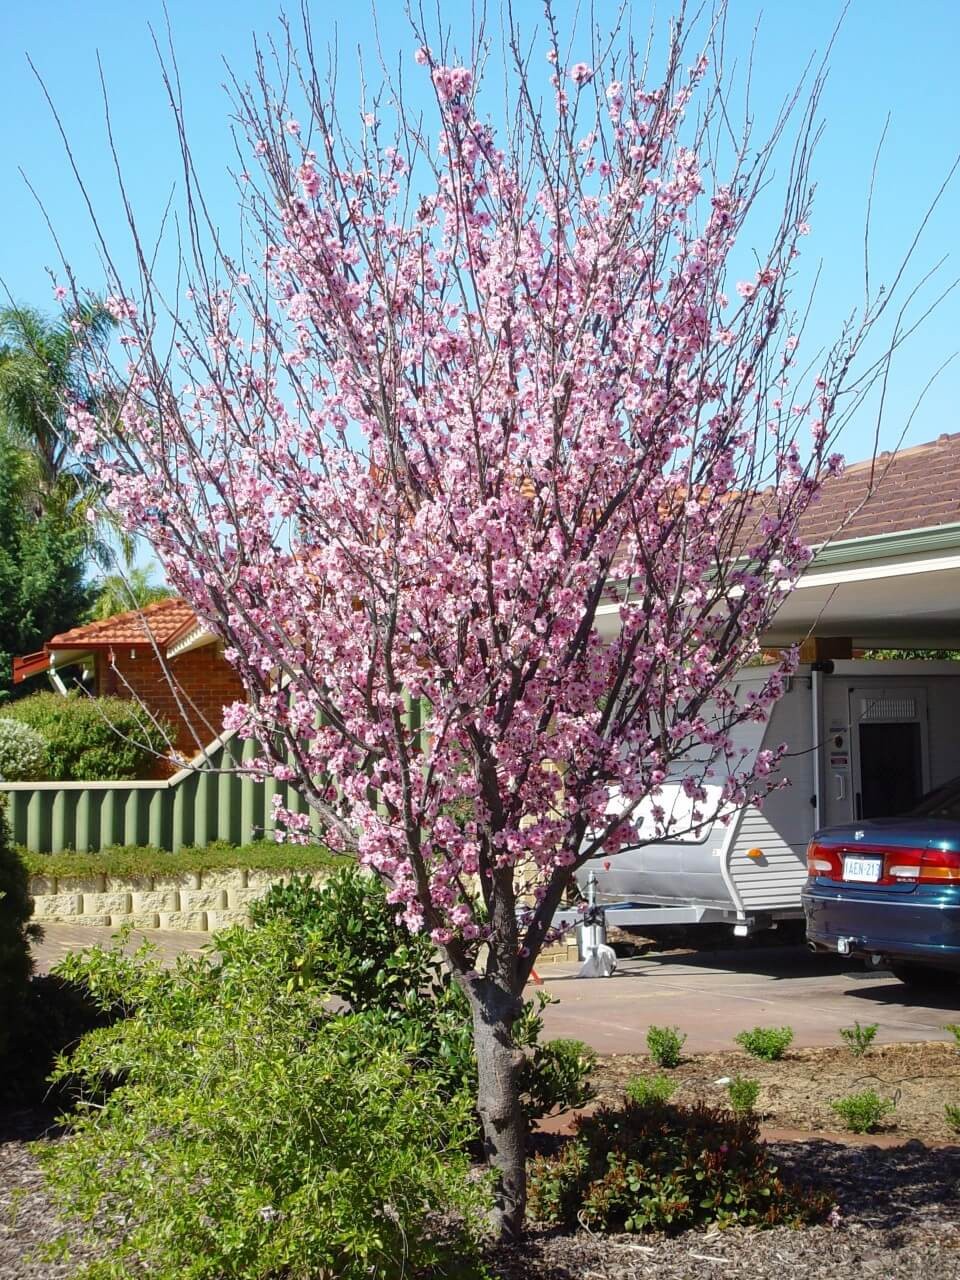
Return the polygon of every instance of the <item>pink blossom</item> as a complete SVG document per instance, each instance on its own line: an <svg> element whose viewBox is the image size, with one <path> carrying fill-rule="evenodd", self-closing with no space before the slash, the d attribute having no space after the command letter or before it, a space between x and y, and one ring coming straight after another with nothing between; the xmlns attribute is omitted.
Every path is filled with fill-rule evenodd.
<svg viewBox="0 0 960 1280"><path fill-rule="evenodd" d="M421 65L425 65L429 62L430 56L430 50L425 46L421 46L414 52L414 59L417 64Z"/></svg>
<svg viewBox="0 0 960 1280"><path fill-rule="evenodd" d="M739 296L746 300L750 300L756 295L757 287L755 283L746 281L737 282L736 289Z"/></svg>
<svg viewBox="0 0 960 1280"><path fill-rule="evenodd" d="M591 81L594 73L592 68L588 64L581 62L577 62L571 67L569 74L571 79L578 88L583 87Z"/></svg>
<svg viewBox="0 0 960 1280"><path fill-rule="evenodd" d="M63 300L67 295L67 289L61 285L57 285L53 291L55 299L59 301Z"/></svg>
<svg viewBox="0 0 960 1280"><path fill-rule="evenodd" d="M295 118L291 118L286 121L284 126L288 134L294 136L298 136L302 130L300 124Z"/></svg>

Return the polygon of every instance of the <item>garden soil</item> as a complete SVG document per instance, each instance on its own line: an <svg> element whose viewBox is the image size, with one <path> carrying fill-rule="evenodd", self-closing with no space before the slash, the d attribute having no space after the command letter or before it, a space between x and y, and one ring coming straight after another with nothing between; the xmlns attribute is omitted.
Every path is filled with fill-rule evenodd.
<svg viewBox="0 0 960 1280"><path fill-rule="evenodd" d="M919 1138L960 1144L960 1137L947 1125L944 1104L960 1105L960 1047L941 1042L876 1046L857 1059L846 1047L789 1049L781 1061L765 1062L738 1051L691 1056L675 1069L664 1073L679 1083L673 1101L685 1105L698 1102L725 1103L727 1090L718 1081L740 1075L760 1082L757 1110L766 1127L834 1136L841 1127L830 1103L851 1093L870 1089L895 1102L895 1108L879 1132L893 1139ZM593 1079L600 1101L618 1102L629 1077L659 1071L646 1055L615 1055L602 1058Z"/></svg>

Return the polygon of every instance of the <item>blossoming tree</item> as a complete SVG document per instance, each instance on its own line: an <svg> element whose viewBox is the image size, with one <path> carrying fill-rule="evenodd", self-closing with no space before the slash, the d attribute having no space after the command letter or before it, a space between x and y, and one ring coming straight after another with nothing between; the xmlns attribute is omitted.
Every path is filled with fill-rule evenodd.
<svg viewBox="0 0 960 1280"><path fill-rule="evenodd" d="M797 523L836 461L830 441L867 382L839 401L852 361L884 303L872 304L807 378L796 374L799 332L789 297L811 198L808 175L819 81L806 103L790 102L766 143L731 136L721 78L676 23L656 85L619 42L568 68L550 12L535 66L514 31L507 41L513 104L498 130L482 108L480 47L463 63L415 38L407 72L424 77L432 109L414 114L405 96L387 87L352 120L314 66L292 50L277 92L263 60L257 89L234 86L246 170L238 176L248 238L245 262L230 257L206 216L185 144L190 306L167 312L145 248L137 288L117 280L109 304L123 331L124 362L92 371L119 407L103 475L126 526L148 536L170 580L221 638L250 698L226 709L224 726L259 744L255 771L296 782L310 813L275 813L290 839L303 838L312 821L382 876L410 929L429 931L467 994L474 1023L484 1147L496 1174L498 1228L516 1232L525 1208L524 1140L511 1024L555 911L583 862L671 832L659 789L692 753L700 763L684 777L696 824L713 818L707 795L729 808L765 791L776 756L744 757L734 743L738 723L765 715L795 657L784 653L754 703L734 699L730 676L758 653L761 635L808 556ZM747 257L742 232L792 113L796 116L781 209L762 251ZM71 423L81 446L97 452L103 427L77 407Z"/></svg>

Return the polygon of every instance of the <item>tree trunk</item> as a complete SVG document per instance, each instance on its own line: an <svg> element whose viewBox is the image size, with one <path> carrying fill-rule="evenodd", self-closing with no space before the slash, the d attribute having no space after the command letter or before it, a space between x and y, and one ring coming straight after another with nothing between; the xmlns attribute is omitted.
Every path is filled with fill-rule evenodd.
<svg viewBox="0 0 960 1280"><path fill-rule="evenodd" d="M526 1130L520 1104L518 1072L524 1056L513 1043L512 1029L519 1007L519 1000L486 978L473 985L472 996L474 1040L478 1069L477 1109L482 1123L484 1154L496 1177L491 1223L500 1240L516 1238L522 1232L526 1203L526 1169L525 1162Z"/></svg>

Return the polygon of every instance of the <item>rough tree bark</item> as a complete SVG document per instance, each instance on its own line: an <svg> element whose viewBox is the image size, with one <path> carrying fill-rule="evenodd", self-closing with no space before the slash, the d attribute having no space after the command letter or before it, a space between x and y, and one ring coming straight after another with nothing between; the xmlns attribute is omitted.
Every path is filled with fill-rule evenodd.
<svg viewBox="0 0 960 1280"><path fill-rule="evenodd" d="M526 1194L525 1154L526 1136L517 1077L524 1057L513 1041L513 1027L520 1010L521 1000L488 978L473 982L470 992L478 1073L477 1107L482 1126L484 1155L496 1178L491 1225L498 1238L515 1238L521 1233L525 1214Z"/></svg>

